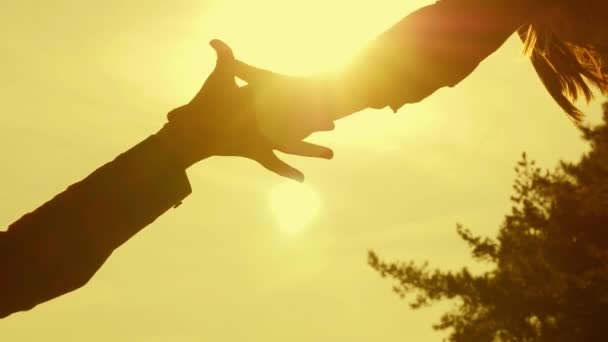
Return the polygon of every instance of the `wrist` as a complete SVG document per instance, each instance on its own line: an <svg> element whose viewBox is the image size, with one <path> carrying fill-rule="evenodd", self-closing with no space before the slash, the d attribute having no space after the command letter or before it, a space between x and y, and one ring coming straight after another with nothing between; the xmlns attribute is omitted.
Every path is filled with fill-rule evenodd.
<svg viewBox="0 0 608 342"><path fill-rule="evenodd" d="M324 104L326 111L330 114L332 119L336 120L354 113L375 106L370 99L371 90L370 92L365 85L353 75L354 71L349 69L341 70L336 72L325 74L315 78L313 82L317 83L319 89L322 89L320 95Z"/></svg>
<svg viewBox="0 0 608 342"><path fill-rule="evenodd" d="M196 163L211 156L211 154L207 154L205 153L195 146L194 142L184 130L179 127L175 122L167 122L155 135L163 150L184 170Z"/></svg>

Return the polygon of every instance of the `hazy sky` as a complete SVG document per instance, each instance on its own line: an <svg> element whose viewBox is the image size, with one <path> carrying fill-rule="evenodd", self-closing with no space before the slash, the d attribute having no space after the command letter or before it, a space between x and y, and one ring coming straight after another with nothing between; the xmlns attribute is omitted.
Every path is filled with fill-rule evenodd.
<svg viewBox="0 0 608 342"><path fill-rule="evenodd" d="M413 312L391 290L392 283L381 278L365 264L368 248L388 258L426 260L445 269L472 265L465 245L454 232L459 221L478 233L494 234L509 207L514 165L524 149L543 166L553 167L559 158L575 159L585 148L572 124L546 94L528 62L520 55L521 45L514 37L458 88L442 90L421 104L406 106L396 115L387 110L365 112L339 122L335 133L314 135L311 140L331 145L337 154L332 162L286 158L306 172L308 185L320 200L318 216L297 234L286 234L272 200L273 190L284 181L245 159L208 159L188 171L194 192L178 209L172 210L119 249L86 287L28 311L0 321L0 341L386 341L438 341L442 335L431 330L441 308ZM168 111L190 99L213 66L215 56L206 43L213 38L225 39L241 59L283 72L306 73L322 71L344 62L371 38L426 1L386 0L367 1L185 0L23 1L3 2L0 17L0 90L1 126L3 200L0 219L6 226L160 128ZM296 207L310 205L295 195L283 201ZM596 119L600 106L598 101L586 110Z"/></svg>

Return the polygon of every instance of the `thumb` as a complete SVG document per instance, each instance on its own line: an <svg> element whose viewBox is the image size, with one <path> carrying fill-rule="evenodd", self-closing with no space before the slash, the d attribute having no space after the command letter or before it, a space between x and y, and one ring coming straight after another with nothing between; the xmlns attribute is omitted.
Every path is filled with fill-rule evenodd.
<svg viewBox="0 0 608 342"><path fill-rule="evenodd" d="M266 152L254 159L265 168L272 172L277 174L280 176L294 180L298 182L303 182L305 178L303 173L297 169L291 166L277 157L272 151Z"/></svg>
<svg viewBox="0 0 608 342"><path fill-rule="evenodd" d="M210 41L211 47L215 50L217 57L216 70L225 70L232 71L234 67L235 61L234 55L231 48L227 44L220 40L215 39Z"/></svg>

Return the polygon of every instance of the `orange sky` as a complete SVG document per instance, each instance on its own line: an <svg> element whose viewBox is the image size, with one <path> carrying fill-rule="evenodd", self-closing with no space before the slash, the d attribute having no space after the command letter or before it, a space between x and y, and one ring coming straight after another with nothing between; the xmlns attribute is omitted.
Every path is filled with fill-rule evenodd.
<svg viewBox="0 0 608 342"><path fill-rule="evenodd" d="M307 184L318 200L319 212L312 222L295 234L286 234L277 210L291 210L303 201L294 193L291 208L276 209L271 194L283 181L247 160L213 158L188 170L194 192L179 208L168 213L117 251L85 288L0 322L1 341L368 341L437 341L443 335L430 330L442 308L413 312L390 291L391 283L382 279L365 264L368 248L390 258L425 260L447 269L471 264L466 247L456 236L455 225L459 221L478 233L494 234L508 208L515 163L524 149L542 165L552 167L559 158L575 159L584 149L576 130L545 92L520 52L521 44L513 38L457 88L442 90L421 104L406 106L395 116L389 110L368 111L339 122L336 132L314 136L310 140L331 145L337 154L333 162L287 158L307 173ZM6 226L161 127L166 112L190 99L213 66L214 54L206 42L220 37L232 45L238 58L283 72L311 73L340 65L369 39L413 9L430 1L378 0L371 2L335 1L222 0L212 1L174 0L84 2L72 0L45 2L27 0L3 5L0 26L3 49L0 56L1 92L0 143L5 149L1 175L4 199L0 219ZM591 118L598 118L598 101L588 108Z"/></svg>

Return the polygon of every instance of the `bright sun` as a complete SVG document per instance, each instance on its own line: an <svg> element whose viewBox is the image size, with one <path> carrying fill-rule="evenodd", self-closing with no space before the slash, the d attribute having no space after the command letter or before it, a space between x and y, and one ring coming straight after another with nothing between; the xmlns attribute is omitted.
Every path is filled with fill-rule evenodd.
<svg viewBox="0 0 608 342"><path fill-rule="evenodd" d="M251 1L233 0L215 0L204 20L203 30L208 38L220 38L232 46L238 58L258 66L265 67L281 72L297 74L315 73L340 67L349 61L365 44L409 12L407 7L417 7L422 0L416 0L407 5L401 0L378 0L372 3L367 2L326 0L292 1L266 0ZM292 182L284 182L271 189L271 204L280 228L285 234L294 235L306 228L318 214L320 207L319 195L309 186ZM199 81L199 75L194 75L193 84ZM201 48L208 49L207 45Z"/></svg>
<svg viewBox="0 0 608 342"><path fill-rule="evenodd" d="M408 12L407 8L417 5L405 4L403 0L378 0L372 3L367 2L326 0L292 1L266 0L251 1L233 0L215 1L205 20L208 35L222 39L234 47L237 57L259 66L271 68L276 71L299 74L314 73L342 66L368 42L401 18Z"/></svg>
<svg viewBox="0 0 608 342"><path fill-rule="evenodd" d="M272 189L271 196L271 205L274 213L278 221L279 228L285 233L291 235L299 233L315 219L319 212L320 206L320 199L317 193L308 185L291 181L286 181L279 184Z"/></svg>

